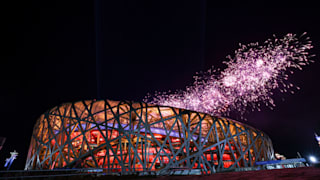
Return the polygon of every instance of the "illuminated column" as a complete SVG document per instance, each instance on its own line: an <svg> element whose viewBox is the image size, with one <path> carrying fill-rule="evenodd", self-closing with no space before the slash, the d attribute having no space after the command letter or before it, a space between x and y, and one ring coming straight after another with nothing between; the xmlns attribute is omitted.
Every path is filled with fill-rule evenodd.
<svg viewBox="0 0 320 180"><path fill-rule="evenodd" d="M319 148L320 146L320 136L318 136L315 132L315 137L318 142Z"/></svg>
<svg viewBox="0 0 320 180"><path fill-rule="evenodd" d="M0 150L1 150L5 142L6 138L4 137L0 137Z"/></svg>

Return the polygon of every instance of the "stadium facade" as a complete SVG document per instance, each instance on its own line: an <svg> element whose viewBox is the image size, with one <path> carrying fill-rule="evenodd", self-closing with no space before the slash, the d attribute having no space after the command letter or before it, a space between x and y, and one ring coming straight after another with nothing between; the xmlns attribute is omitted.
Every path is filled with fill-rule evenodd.
<svg viewBox="0 0 320 180"><path fill-rule="evenodd" d="M168 170L174 168L200 169L203 174L207 174L240 168L253 167L256 161L264 161L273 159L274 153L271 140L266 134L254 128L227 118L217 117L198 112L175 108L128 101L91 100L67 103L53 108L42 114L35 124L25 167L26 170L37 169L78 168L104 168L110 172L127 172Z"/></svg>

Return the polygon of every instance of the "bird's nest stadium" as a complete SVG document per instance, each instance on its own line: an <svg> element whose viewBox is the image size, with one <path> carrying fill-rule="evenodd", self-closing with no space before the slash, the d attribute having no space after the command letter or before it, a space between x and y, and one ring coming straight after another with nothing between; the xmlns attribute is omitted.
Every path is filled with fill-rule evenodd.
<svg viewBox="0 0 320 180"><path fill-rule="evenodd" d="M207 174L240 168L253 167L255 162L273 159L274 153L271 140L266 134L252 127L227 118L217 117L198 112L175 108L128 101L94 100L88 100L71 103L66 103L53 108L42 114L35 124L25 167L26 170L37 169L80 168L103 168L110 172L128 172L168 170L172 168L200 169L203 174Z"/></svg>

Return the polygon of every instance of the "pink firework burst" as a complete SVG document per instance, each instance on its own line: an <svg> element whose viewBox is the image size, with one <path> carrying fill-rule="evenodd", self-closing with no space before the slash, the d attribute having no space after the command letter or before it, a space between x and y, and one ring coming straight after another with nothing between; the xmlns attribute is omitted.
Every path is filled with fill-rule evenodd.
<svg viewBox="0 0 320 180"><path fill-rule="evenodd" d="M191 110L208 113L214 115L227 115L233 111L239 111L242 115L249 106L252 110L259 109L262 103L271 108L275 106L274 102L271 96L272 94L271 90L278 89L282 92L286 92L295 86L287 81L288 77L287 72L292 72L292 69L303 69L301 67L310 63L308 50L312 48L311 42L308 37L304 38L305 33L298 37L294 34L287 34L281 39L274 37L265 41L262 45L255 43L251 43L247 45L241 45L235 52L234 56L227 56L228 61L223 62L227 64L227 68L220 72L210 68L205 74L194 76L194 83L183 91L177 91L173 93L158 93L153 96L149 96L145 97L144 101L149 103Z"/></svg>

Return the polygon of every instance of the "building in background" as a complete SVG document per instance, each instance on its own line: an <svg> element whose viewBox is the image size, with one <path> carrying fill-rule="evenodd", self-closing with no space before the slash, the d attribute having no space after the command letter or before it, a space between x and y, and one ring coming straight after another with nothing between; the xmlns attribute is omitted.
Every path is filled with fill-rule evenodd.
<svg viewBox="0 0 320 180"><path fill-rule="evenodd" d="M285 156L278 153L275 153L275 159L278 160L284 160L287 158Z"/></svg>
<svg viewBox="0 0 320 180"><path fill-rule="evenodd" d="M274 153L271 140L266 134L254 128L230 119L211 116L207 114L177 108L154 105L143 103L135 103L130 101L89 100L72 103L66 103L49 110L40 116L34 127L25 169L86 168L104 168L109 172L121 172L129 174L139 171L167 171L174 168L196 169L205 174L254 167L256 161L265 161L274 159Z"/></svg>

